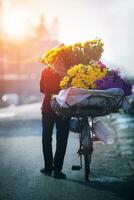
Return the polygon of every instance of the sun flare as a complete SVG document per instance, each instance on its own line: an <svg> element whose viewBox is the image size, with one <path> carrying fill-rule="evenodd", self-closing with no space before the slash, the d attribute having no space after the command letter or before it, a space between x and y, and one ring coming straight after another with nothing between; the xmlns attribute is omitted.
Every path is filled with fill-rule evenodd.
<svg viewBox="0 0 134 200"><path fill-rule="evenodd" d="M19 10L17 11L12 12L14 13L9 13L5 15L3 21L3 25L4 33L9 37L16 40L22 39L26 37L28 33L28 21L26 17L25 13Z"/></svg>

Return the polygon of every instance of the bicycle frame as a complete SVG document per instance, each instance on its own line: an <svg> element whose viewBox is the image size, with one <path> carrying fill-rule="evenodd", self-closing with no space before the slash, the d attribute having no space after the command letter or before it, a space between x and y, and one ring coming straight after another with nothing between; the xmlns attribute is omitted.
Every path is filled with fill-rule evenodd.
<svg viewBox="0 0 134 200"><path fill-rule="evenodd" d="M83 117L81 118L82 119L78 118L80 124L81 122L81 131L79 133L79 147L78 152L77 152L80 157L80 166L72 166L72 170L78 170L82 169L82 156L84 157L85 161L85 180L88 181L89 179L90 168L91 160L91 156L93 152L93 117L91 117L91 125L89 122L89 118L87 117Z"/></svg>

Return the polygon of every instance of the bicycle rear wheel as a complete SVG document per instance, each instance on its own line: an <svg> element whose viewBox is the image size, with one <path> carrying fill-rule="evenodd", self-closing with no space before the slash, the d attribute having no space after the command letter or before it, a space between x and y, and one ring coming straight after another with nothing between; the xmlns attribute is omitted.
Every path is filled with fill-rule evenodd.
<svg viewBox="0 0 134 200"><path fill-rule="evenodd" d="M84 154L85 168L85 180L88 181L89 181L90 168L91 162L91 153L87 152L85 153Z"/></svg>
<svg viewBox="0 0 134 200"><path fill-rule="evenodd" d="M83 123L84 127L83 125L82 136L82 140L83 152L85 168L85 180L87 181L89 180L90 168L91 160L91 156L93 151L93 147L92 132L91 126L89 125L88 118L85 118L83 122L85 123Z"/></svg>

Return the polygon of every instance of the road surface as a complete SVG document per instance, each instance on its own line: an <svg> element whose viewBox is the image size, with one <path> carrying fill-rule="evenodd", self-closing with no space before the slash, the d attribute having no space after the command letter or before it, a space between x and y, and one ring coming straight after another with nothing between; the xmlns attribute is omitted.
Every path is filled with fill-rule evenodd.
<svg viewBox="0 0 134 200"><path fill-rule="evenodd" d="M125 132L127 131L127 136L129 140L126 144L130 147L127 151L122 148L126 145L125 139L121 139L122 126L121 128L119 119L123 120L123 115L115 115L111 117L104 118L104 121L113 127L113 131L109 139L110 145L104 145L99 142L94 143L94 151L92 160L90 182L89 184L84 181L84 169L77 171L72 171L71 166L79 163L79 159L77 155L78 145L78 134L70 132L63 171L67 174L67 180L58 180L51 177L47 177L40 173L40 170L43 166L43 160L41 144L41 125L40 104L38 104L25 105L17 107L12 106L8 108L1 109L0 112L0 183L0 200L68 200L89 200L87 199L102 200L108 199L110 200L133 199L132 196L134 188L134 177L132 164L133 162L133 144L132 146L133 136L132 132L134 128L131 124L132 131L128 125L123 133L125 136L122 138L126 138ZM55 131L54 129L53 140L53 153L55 150ZM128 123L128 116L122 124ZM125 157L123 152L127 152ZM117 134L116 130L120 130ZM127 158L131 156L131 160Z"/></svg>

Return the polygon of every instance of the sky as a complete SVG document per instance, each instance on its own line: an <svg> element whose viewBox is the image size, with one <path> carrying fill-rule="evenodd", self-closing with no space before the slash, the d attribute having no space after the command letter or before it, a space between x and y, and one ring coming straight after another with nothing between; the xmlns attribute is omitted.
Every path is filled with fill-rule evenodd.
<svg viewBox="0 0 134 200"><path fill-rule="evenodd" d="M4 0L9 2L12 7L17 8L24 10L30 22L36 22L40 14L44 14L46 22L49 27L54 17L58 17L59 21L59 40L66 44L70 44L75 42L79 42L96 38L97 37L102 38L104 42L104 51L102 59L106 64L110 64L116 67L121 68L122 72L126 73L129 75L134 76L133 57L134 59L134 27L133 23L134 13L134 0Z"/></svg>

